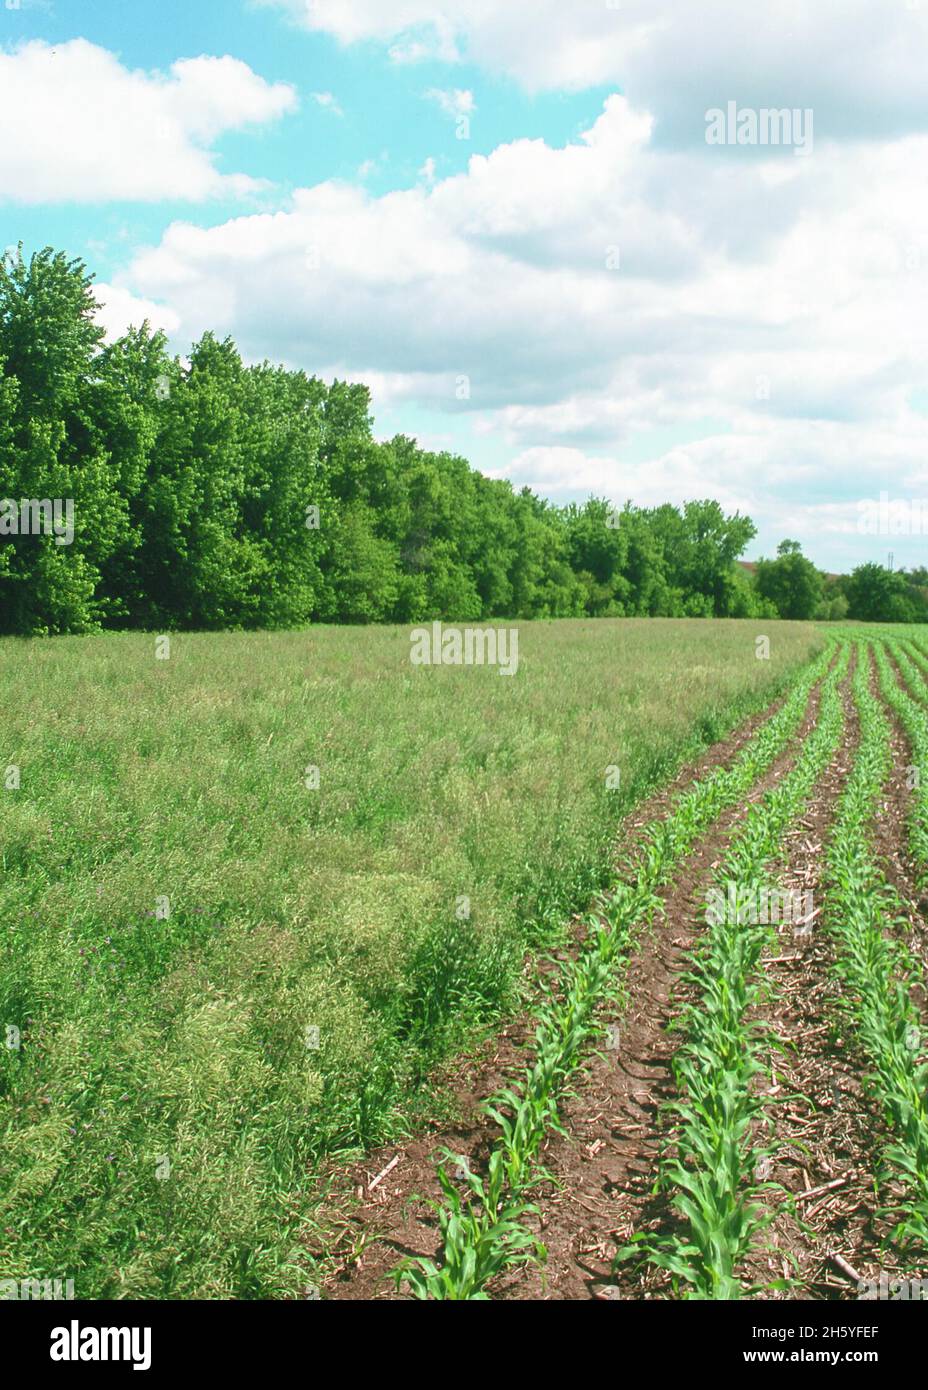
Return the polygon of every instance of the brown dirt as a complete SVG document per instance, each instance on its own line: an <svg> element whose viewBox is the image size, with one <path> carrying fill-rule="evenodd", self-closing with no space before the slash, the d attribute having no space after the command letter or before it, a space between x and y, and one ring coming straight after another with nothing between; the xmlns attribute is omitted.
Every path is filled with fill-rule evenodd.
<svg viewBox="0 0 928 1390"><path fill-rule="evenodd" d="M914 953L928 972L928 896L917 888L918 874L909 851L907 824L912 808L913 796L907 784L908 769L915 765L915 755L901 722L881 694L875 669L871 677L871 690L880 701L892 727L893 770L889 785L885 789L874 831L875 845L887 878L900 897L907 926L900 924ZM913 995L924 1016L928 1010L928 1000L924 989L917 987ZM890 663L900 685L905 685L900 670L889 652ZM928 775L928 769L921 769L922 775Z"/></svg>
<svg viewBox="0 0 928 1390"><path fill-rule="evenodd" d="M724 739L713 745L695 760L682 766L674 777L638 803L624 820L616 839L617 850L623 862L633 855L640 842L642 830L654 822L667 816L676 798L690 786L707 775L713 768L730 766L763 725L769 722L781 708L786 697L782 696L763 710L745 720Z"/></svg>
<svg viewBox="0 0 928 1390"><path fill-rule="evenodd" d="M698 933L707 888L738 826L752 806L789 771L817 716L819 691L815 691L800 730L746 799L720 819L691 856L664 895L664 913L630 963L627 980L629 1006L620 1024L619 1050L604 1062L598 1058L587 1068L576 1098L564 1108L564 1124L572 1139L550 1142L544 1159L558 1186L545 1192L542 1236L549 1250L544 1268L528 1267L507 1275L492 1291L495 1298L540 1299L638 1298L654 1296L665 1280L659 1272L634 1273L630 1267L615 1275L611 1269L612 1256L637 1230L673 1226L674 1216L662 1194L652 1195L660 1154L668 1133L661 1107L676 1095L670 1063L677 1044L670 1026L687 997L678 978Z"/></svg>
<svg viewBox="0 0 928 1390"><path fill-rule="evenodd" d="M856 1299L856 1286L832 1259L836 1253L865 1279L881 1273L915 1278L919 1274L883 1246L890 1227L876 1209L895 1195L887 1186L876 1200L873 1183L887 1138L883 1118L860 1086L866 1067L840 1011L840 986L833 975L833 942L816 915L810 932L785 923L779 930L777 944L765 953L764 968L773 992L761 1014L785 1049L765 1089L771 1098L767 1119L776 1138L776 1156L759 1177L776 1184L763 1199L774 1220L740 1276L760 1287L778 1280L790 1281L788 1288L764 1291L762 1298ZM849 697L849 679L843 690L847 719L842 745L819 784L806 812L784 838L784 851L777 879L783 887L811 894L815 908L822 867L822 850L859 741L859 721ZM912 903L914 879L906 853L905 821L910 807L903 771L910 761L901 729L894 727L896 777L887 788L876 826L877 853L905 903ZM660 1271L647 1274L638 1293L620 1277L610 1291L614 1297L667 1296L670 1282ZM656 1199L644 1212L644 1226L672 1226L674 1218Z"/></svg>
<svg viewBox="0 0 928 1390"><path fill-rule="evenodd" d="M888 1229L876 1216L872 1175L879 1165L885 1130L881 1117L861 1089L865 1067L839 1011L840 987L834 976L833 941L822 916L796 930L790 922L779 927L776 947L765 955L766 976L774 992L763 1014L785 1049L765 1090L772 1100L765 1113L777 1143L776 1157L764 1176L780 1187L765 1194L765 1204L775 1219L741 1274L759 1287L778 1279L793 1281L788 1289L769 1292L766 1297L828 1299L856 1297L856 1288L831 1259L835 1253L865 1277L888 1266L879 1246ZM779 882L802 893L811 893L814 912L821 913L820 887L824 848L839 798L847 782L859 738L859 719L845 686L845 731L842 745L817 788L806 813L786 836Z"/></svg>

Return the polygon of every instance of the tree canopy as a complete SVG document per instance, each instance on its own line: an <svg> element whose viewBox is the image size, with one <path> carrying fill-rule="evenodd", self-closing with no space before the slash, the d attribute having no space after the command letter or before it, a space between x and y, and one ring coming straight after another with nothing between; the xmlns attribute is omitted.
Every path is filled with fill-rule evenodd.
<svg viewBox="0 0 928 1390"><path fill-rule="evenodd" d="M603 616L812 616L821 593L821 577L796 548L760 565L756 586L736 562L756 533L750 517L725 513L715 500L616 510L603 498L561 507L482 474L453 453L428 451L406 436L376 440L368 388L270 364L245 364L233 341L205 333L185 359L170 355L164 335L144 324L105 344L89 274L81 262L47 249L25 260L21 253L0 262L0 633L55 634L116 627L150 629L288 628L319 621L353 623ZM36 527L33 500L67 500L74 510L71 539L46 524ZM848 582L851 617L891 603L869 574Z"/></svg>

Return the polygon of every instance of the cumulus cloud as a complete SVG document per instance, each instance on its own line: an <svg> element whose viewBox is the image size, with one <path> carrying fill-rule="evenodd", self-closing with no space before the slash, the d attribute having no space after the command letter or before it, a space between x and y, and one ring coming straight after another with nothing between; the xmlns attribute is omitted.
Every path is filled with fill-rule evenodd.
<svg viewBox="0 0 928 1390"><path fill-rule="evenodd" d="M97 321L106 333L107 340L111 341L122 335L129 327L139 327L147 320L153 329L160 329L169 335L176 334L180 326L180 316L168 306L135 296L124 288L111 285L105 282L94 282L93 291L99 305Z"/></svg>
<svg viewBox="0 0 928 1390"><path fill-rule="evenodd" d="M681 151L658 144L652 115L613 95L589 130L561 149L539 140L517 140L471 158L465 173L376 197L337 181L298 191L286 212L241 217L209 229L175 222L158 245L137 255L123 280L128 290L176 310L182 343L209 327L232 334L248 353L371 381L377 405L402 403L462 415L495 460L508 450L507 476L561 499L597 492L644 502L707 495L775 521L800 538L840 534L859 498L906 479L915 487L925 454L928 418L910 405L928 364L920 317L928 268L928 189L912 175L928 158L928 136L912 135L881 142L820 142L804 161L757 148L750 159L728 147Z"/></svg>
<svg viewBox="0 0 928 1390"><path fill-rule="evenodd" d="M704 112L731 99L774 107L814 107L817 130L824 134L898 133L923 127L924 76L928 47L928 7L884 0L785 0L752 7L739 0L666 0L656 8L651 0L623 0L613 7L602 0L506 0L394 0L389 6L381 0L260 0L283 11L310 30L328 33L346 45L366 39L381 43L397 61L468 61L514 78L529 89L581 89L615 82L634 103L656 113L659 139L687 145L704 139Z"/></svg>
<svg viewBox="0 0 928 1390"><path fill-rule="evenodd" d="M81 38L54 47L42 41L27 42L0 55L0 200L25 204L122 200L152 201L164 199L199 201L215 196L242 196L264 187L264 182L240 173L221 174L209 146L224 132L271 121L296 108L296 93L288 84L268 84L242 61L229 57L199 57L175 61L168 74L127 69L108 51Z"/></svg>

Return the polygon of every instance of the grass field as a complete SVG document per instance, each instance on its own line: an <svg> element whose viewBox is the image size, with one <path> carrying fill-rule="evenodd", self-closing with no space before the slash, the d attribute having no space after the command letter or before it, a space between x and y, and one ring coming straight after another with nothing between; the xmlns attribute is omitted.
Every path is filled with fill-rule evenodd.
<svg viewBox="0 0 928 1390"><path fill-rule="evenodd" d="M435 1066L517 1005L526 952L563 939L569 916L608 884L619 818L670 770L786 688L825 644L821 630L789 622L605 621L521 624L519 673L504 679L494 667L412 667L408 629L327 628L282 635L177 635L166 660L157 658L155 636L123 635L0 643L2 919L0 1091L0 1278L74 1277L77 1297L258 1298L288 1296L309 1282L298 1236L313 1220L318 1164L387 1142L442 1106L425 1083ZM770 660L757 660L755 638L769 628ZM607 788L607 768L620 769L620 788Z"/></svg>

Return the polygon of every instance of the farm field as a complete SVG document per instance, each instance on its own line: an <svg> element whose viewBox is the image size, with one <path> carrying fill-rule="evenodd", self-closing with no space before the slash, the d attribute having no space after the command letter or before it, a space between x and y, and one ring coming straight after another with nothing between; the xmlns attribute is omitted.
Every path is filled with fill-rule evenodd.
<svg viewBox="0 0 928 1390"><path fill-rule="evenodd" d="M351 1180L360 1200L345 1203L344 1256L327 1281L335 1298L512 1299L918 1299L928 1287L928 1068L925 1033L928 887L928 643L918 628L830 628L825 652L804 669L772 716L637 811L627 824L613 883L578 924L572 947L547 964L537 999L473 1064L461 1086L461 1115L444 1133L372 1154Z"/></svg>
<svg viewBox="0 0 928 1390"><path fill-rule="evenodd" d="M362 1270L331 1233L332 1202L320 1211L323 1182L334 1192L362 1155L387 1151L458 1122L462 1098L446 1080L455 1057L537 1003L538 953L560 950L582 1004L523 1153L508 1156L485 1244L493 1266L502 1207L522 1231L526 1179L553 1131L555 1095L603 1031L600 1005L614 1001L639 920L656 911L656 894L720 816L742 803L786 746L832 654L824 630L804 623L601 620L521 624L518 674L504 679L495 667L412 666L408 628L319 628L297 633L172 636L169 654L148 634L0 641L0 704L2 708L0 1053L0 1279L74 1278L77 1298L259 1299L350 1292ZM755 734L752 723L731 746L732 768L697 781L670 834L653 838L640 882L615 879L622 819L688 761L789 690L795 692ZM904 670L919 692L896 697L907 738L926 739L920 652ZM579 953L570 921L600 894L608 906ZM410 1161L378 1192L409 1196ZM759 634L770 635L769 660L757 660ZM814 779L832 745L822 745L808 774ZM483 1264L471 1293L490 1282ZM360 1217L360 1241L377 1235Z"/></svg>

